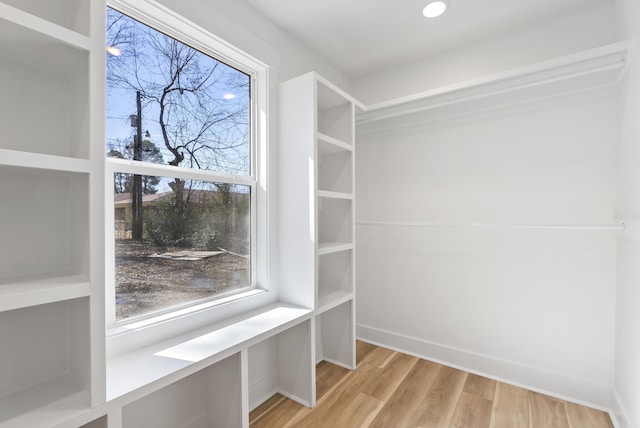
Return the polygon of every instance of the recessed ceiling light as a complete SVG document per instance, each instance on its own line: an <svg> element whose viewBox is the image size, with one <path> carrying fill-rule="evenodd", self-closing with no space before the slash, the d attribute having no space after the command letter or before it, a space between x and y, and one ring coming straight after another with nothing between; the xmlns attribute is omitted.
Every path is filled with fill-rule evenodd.
<svg viewBox="0 0 640 428"><path fill-rule="evenodd" d="M443 14L447 8L448 5L447 2L440 0L436 1L431 1L424 7L423 11L423 15L428 18L434 18L439 16Z"/></svg>

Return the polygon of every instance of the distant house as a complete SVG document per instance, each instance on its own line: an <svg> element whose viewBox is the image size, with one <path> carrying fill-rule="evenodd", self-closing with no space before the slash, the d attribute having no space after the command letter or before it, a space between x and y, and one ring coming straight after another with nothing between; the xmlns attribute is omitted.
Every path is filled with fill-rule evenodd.
<svg viewBox="0 0 640 428"><path fill-rule="evenodd" d="M132 198L131 193L114 194L114 227L116 239L132 239ZM173 191L168 191L155 194L143 194L142 200L143 218L146 212L153 209L159 202L173 195ZM188 197L192 201L197 201L202 202L209 200L217 195L217 191L213 190L207 190L193 189L185 193L185 199ZM233 209L226 213L229 217L229 223L235 228L235 221L237 213ZM234 193L232 197L234 201L238 202L248 197L248 194Z"/></svg>
<svg viewBox="0 0 640 428"><path fill-rule="evenodd" d="M132 219L132 197L131 193L121 193L114 196L114 221L115 235L116 239L131 239L132 235L131 227ZM153 194L143 194L142 202L143 206L143 212L154 206L161 200L173 194L172 191Z"/></svg>

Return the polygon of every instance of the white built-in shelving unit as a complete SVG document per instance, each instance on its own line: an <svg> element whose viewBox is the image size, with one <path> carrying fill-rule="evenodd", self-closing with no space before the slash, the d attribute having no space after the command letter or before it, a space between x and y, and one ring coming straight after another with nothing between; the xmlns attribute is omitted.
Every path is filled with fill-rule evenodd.
<svg viewBox="0 0 640 428"><path fill-rule="evenodd" d="M91 143L104 111L91 99L89 83L93 78L92 54L104 55L103 50L96 52L92 32L105 30L92 28L93 23L101 21L102 5L82 0L3 0L0 4L0 127L0 195L2 199L0 223L0 343L0 426L31 427L55 426L92 409L101 399L94 376L100 357L92 351L93 339L104 340L104 330L92 320L92 306L103 303L103 297L94 302L93 289L100 289L102 285L92 283L90 254L91 238L90 189L92 185Z"/></svg>
<svg viewBox="0 0 640 428"><path fill-rule="evenodd" d="M315 73L311 72L283 83L280 92L281 111L280 116L280 211L281 277L284 299L289 299L292 303L314 309L315 362L324 360L351 369L355 368L355 197L354 167L355 163L355 111L364 107L343 91Z"/></svg>
<svg viewBox="0 0 640 428"><path fill-rule="evenodd" d="M311 245L300 236L283 242L286 252L303 252L295 261L312 266L301 283L280 287L271 304L185 332L120 353L107 352L105 309L105 192L104 124L105 120L105 3L97 0L0 0L0 199L0 343L0 428L103 428L248 427L248 412L277 391L307 406L315 405L315 364L320 357L352 369L355 365L354 308L354 170L354 102L347 95L313 74L303 77L305 101L312 107L303 119L310 132L302 142L313 152L314 187L306 196L314 198L311 205L299 204L298 194L282 193L298 217L313 218ZM309 160L298 159L287 176L299 182L309 176ZM283 118L297 101L283 98ZM298 127L295 120L284 128ZM285 271L298 267L284 264Z"/></svg>

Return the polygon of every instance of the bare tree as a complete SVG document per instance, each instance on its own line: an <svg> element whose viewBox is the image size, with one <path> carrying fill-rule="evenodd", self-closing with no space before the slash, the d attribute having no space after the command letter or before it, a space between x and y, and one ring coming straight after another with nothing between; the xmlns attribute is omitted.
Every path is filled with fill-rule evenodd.
<svg viewBox="0 0 640 428"><path fill-rule="evenodd" d="M169 155L168 164L221 171L236 174L247 174L249 167L249 76L141 23L110 9L108 13L107 37L111 46L123 45L122 55L110 58L107 64L107 83L110 88L123 90L135 96L136 91L140 91L143 101L143 116L145 121L152 120L159 126L164 144Z"/></svg>
<svg viewBox="0 0 640 428"><path fill-rule="evenodd" d="M112 9L107 10L107 45L116 48L117 55L108 55L107 66L107 88L124 97L137 98L143 102L136 115L138 136L142 132L140 128L149 124L158 129L162 138L164 159L169 165L211 170L235 174L248 175L250 170L250 76L239 71ZM170 185L175 194L177 211L186 210L185 205L190 198L185 193L185 180L175 179Z"/></svg>

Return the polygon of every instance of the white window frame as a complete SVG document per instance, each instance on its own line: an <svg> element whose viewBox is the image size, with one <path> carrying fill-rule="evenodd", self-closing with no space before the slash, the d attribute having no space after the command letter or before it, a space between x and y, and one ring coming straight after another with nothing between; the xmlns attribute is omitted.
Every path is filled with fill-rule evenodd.
<svg viewBox="0 0 640 428"><path fill-rule="evenodd" d="M241 299L249 298L268 290L268 217L267 178L268 150L267 143L268 129L267 118L268 70L267 66L167 8L151 0L109 0L108 6L145 24L249 75L251 79L251 168L249 176L238 176L212 171L178 167L105 157L105 282L105 291L107 335L111 337L144 329L148 337L149 327L173 320L182 324L191 314L200 318L202 314ZM210 182L246 185L251 188L251 288L214 298L200 300L127 320L116 321L115 285L114 200L113 177L116 172L199 180Z"/></svg>

